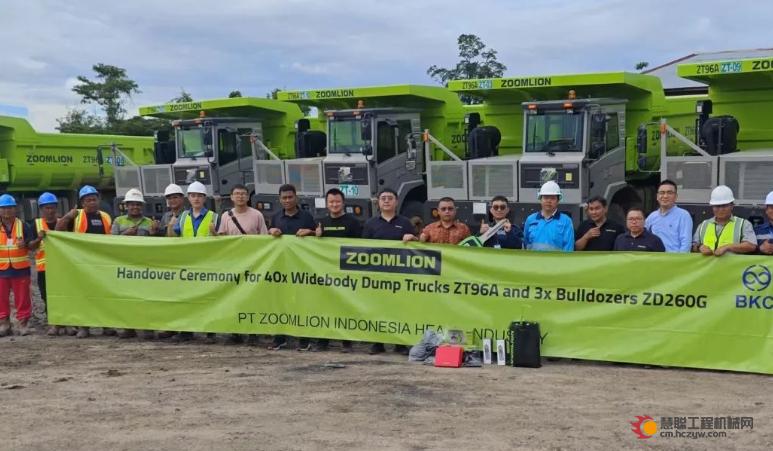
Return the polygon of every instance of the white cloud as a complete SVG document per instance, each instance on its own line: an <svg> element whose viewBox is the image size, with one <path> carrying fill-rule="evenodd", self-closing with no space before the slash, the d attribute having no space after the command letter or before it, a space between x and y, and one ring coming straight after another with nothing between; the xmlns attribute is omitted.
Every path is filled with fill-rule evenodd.
<svg viewBox="0 0 773 451"><path fill-rule="evenodd" d="M644 60L654 65L694 52L770 46L773 39L767 20L773 15L773 3L738 0L729 7L722 0L650 1L588 0L581 2L556 0L412 1L342 0L334 2L303 0L235 0L218 4L177 0L113 2L78 0L66 3L50 0L4 0L0 20L0 40L6 44L0 63L0 98L1 102L28 106L36 126L52 130L56 116L79 102L71 91L76 75L90 75L92 65L99 62L124 67L143 92L126 104L130 113L136 112L136 106L167 101L183 88L198 98L223 97L236 88L246 95L263 96L276 87L295 89L404 83L432 83L425 71L432 63L451 67L457 60L456 37L462 33L478 34L489 47L496 49L509 75L633 69L634 63Z"/></svg>

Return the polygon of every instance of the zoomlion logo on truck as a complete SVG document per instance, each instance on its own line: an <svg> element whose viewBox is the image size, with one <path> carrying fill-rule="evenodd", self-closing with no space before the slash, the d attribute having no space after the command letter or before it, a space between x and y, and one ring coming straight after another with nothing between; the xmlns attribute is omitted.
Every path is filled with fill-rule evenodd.
<svg viewBox="0 0 773 451"><path fill-rule="evenodd" d="M308 100L332 98L349 98L354 97L354 89L335 89L333 90L305 91L286 92L287 100Z"/></svg>
<svg viewBox="0 0 773 451"><path fill-rule="evenodd" d="M201 110L202 106L201 102L188 102L188 103L167 104L165 107L167 112L174 112L192 110Z"/></svg>
<svg viewBox="0 0 773 451"><path fill-rule="evenodd" d="M462 81L461 86L462 90L490 89L509 88L532 87L537 87L552 86L552 77L521 77L519 78L487 79L483 80L478 80Z"/></svg>
<svg viewBox="0 0 773 451"><path fill-rule="evenodd" d="M38 163L55 163L60 164L73 163L73 156L69 155L43 154L28 154L27 157L26 162L31 164Z"/></svg>
<svg viewBox="0 0 773 451"><path fill-rule="evenodd" d="M402 273L430 275L441 275L441 253L437 251L410 249L378 248L370 248L344 246L340 247L340 269L379 272Z"/></svg>

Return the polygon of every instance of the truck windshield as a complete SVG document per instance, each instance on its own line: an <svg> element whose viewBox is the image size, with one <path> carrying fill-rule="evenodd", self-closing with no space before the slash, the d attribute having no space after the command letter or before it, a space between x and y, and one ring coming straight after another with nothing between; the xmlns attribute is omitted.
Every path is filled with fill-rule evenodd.
<svg viewBox="0 0 773 451"><path fill-rule="evenodd" d="M204 151L203 134L201 128L195 127L197 128L185 129L178 129L178 149L179 157L190 158L204 156Z"/></svg>
<svg viewBox="0 0 773 451"><path fill-rule="evenodd" d="M351 118L353 119L335 120L330 122L330 146L329 153L360 153L364 142L361 138L361 123L359 119Z"/></svg>
<svg viewBox="0 0 773 451"><path fill-rule="evenodd" d="M582 151L583 125L583 113L550 112L537 114L527 114L527 130L525 152L575 152Z"/></svg>

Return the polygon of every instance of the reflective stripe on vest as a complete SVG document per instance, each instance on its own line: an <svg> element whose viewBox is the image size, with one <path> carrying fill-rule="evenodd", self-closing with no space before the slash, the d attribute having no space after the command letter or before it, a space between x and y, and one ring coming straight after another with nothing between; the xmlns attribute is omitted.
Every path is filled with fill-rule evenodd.
<svg viewBox="0 0 773 451"><path fill-rule="evenodd" d="M83 209L78 209L78 213L76 217L75 222L74 232L81 233L85 233L88 229L88 216ZM99 211L104 229L104 234L108 235L111 234L111 228L112 222L110 216L106 213L102 211Z"/></svg>
<svg viewBox="0 0 773 451"><path fill-rule="evenodd" d="M36 269L39 273L45 271L45 240L41 240L39 247L35 255L35 261ZM46 221L41 218L35 218L35 225L36 231L39 237L42 231L48 231L50 230Z"/></svg>
<svg viewBox="0 0 773 451"><path fill-rule="evenodd" d="M201 237L209 236L210 232L210 225L213 221L214 213L209 209L199 224L198 228L194 231L193 224L193 219L191 214L187 210L182 213L180 218L181 230L181 236L186 238Z"/></svg>
<svg viewBox="0 0 773 451"><path fill-rule="evenodd" d="M5 227L0 227L0 255L0 270L6 270L10 268L17 269L26 269L31 266L29 261L28 250L24 247L20 246L23 242L24 238L23 229L23 223L16 217L11 232L11 237L8 237Z"/></svg>
<svg viewBox="0 0 773 451"><path fill-rule="evenodd" d="M717 237L716 228L716 223L713 221L704 221L701 225L701 229L700 233L701 243L711 249L715 250L719 247L733 244L737 244L741 242L742 228L744 219L733 216L729 222L724 227L720 233L720 237Z"/></svg>

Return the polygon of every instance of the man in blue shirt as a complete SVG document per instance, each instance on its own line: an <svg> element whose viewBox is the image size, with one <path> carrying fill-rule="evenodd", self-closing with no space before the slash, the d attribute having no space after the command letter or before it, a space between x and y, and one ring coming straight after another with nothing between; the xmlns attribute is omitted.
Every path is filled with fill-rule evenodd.
<svg viewBox="0 0 773 451"><path fill-rule="evenodd" d="M542 211L531 214L524 223L524 247L531 250L544 251L573 251L575 242L573 225L570 217L557 211L562 195L559 185L553 181L549 181L542 185L538 195Z"/></svg>
<svg viewBox="0 0 773 451"><path fill-rule="evenodd" d="M693 222L689 212L676 206L677 194L677 186L672 180L663 180L658 187L657 198L659 209L649 214L645 222L645 228L659 237L665 246L667 252L680 252L687 253L691 251Z"/></svg>
<svg viewBox="0 0 773 451"><path fill-rule="evenodd" d="M758 241L758 251L762 254L773 255L773 190L766 197L765 205L766 221L762 224L757 226L754 230Z"/></svg>

